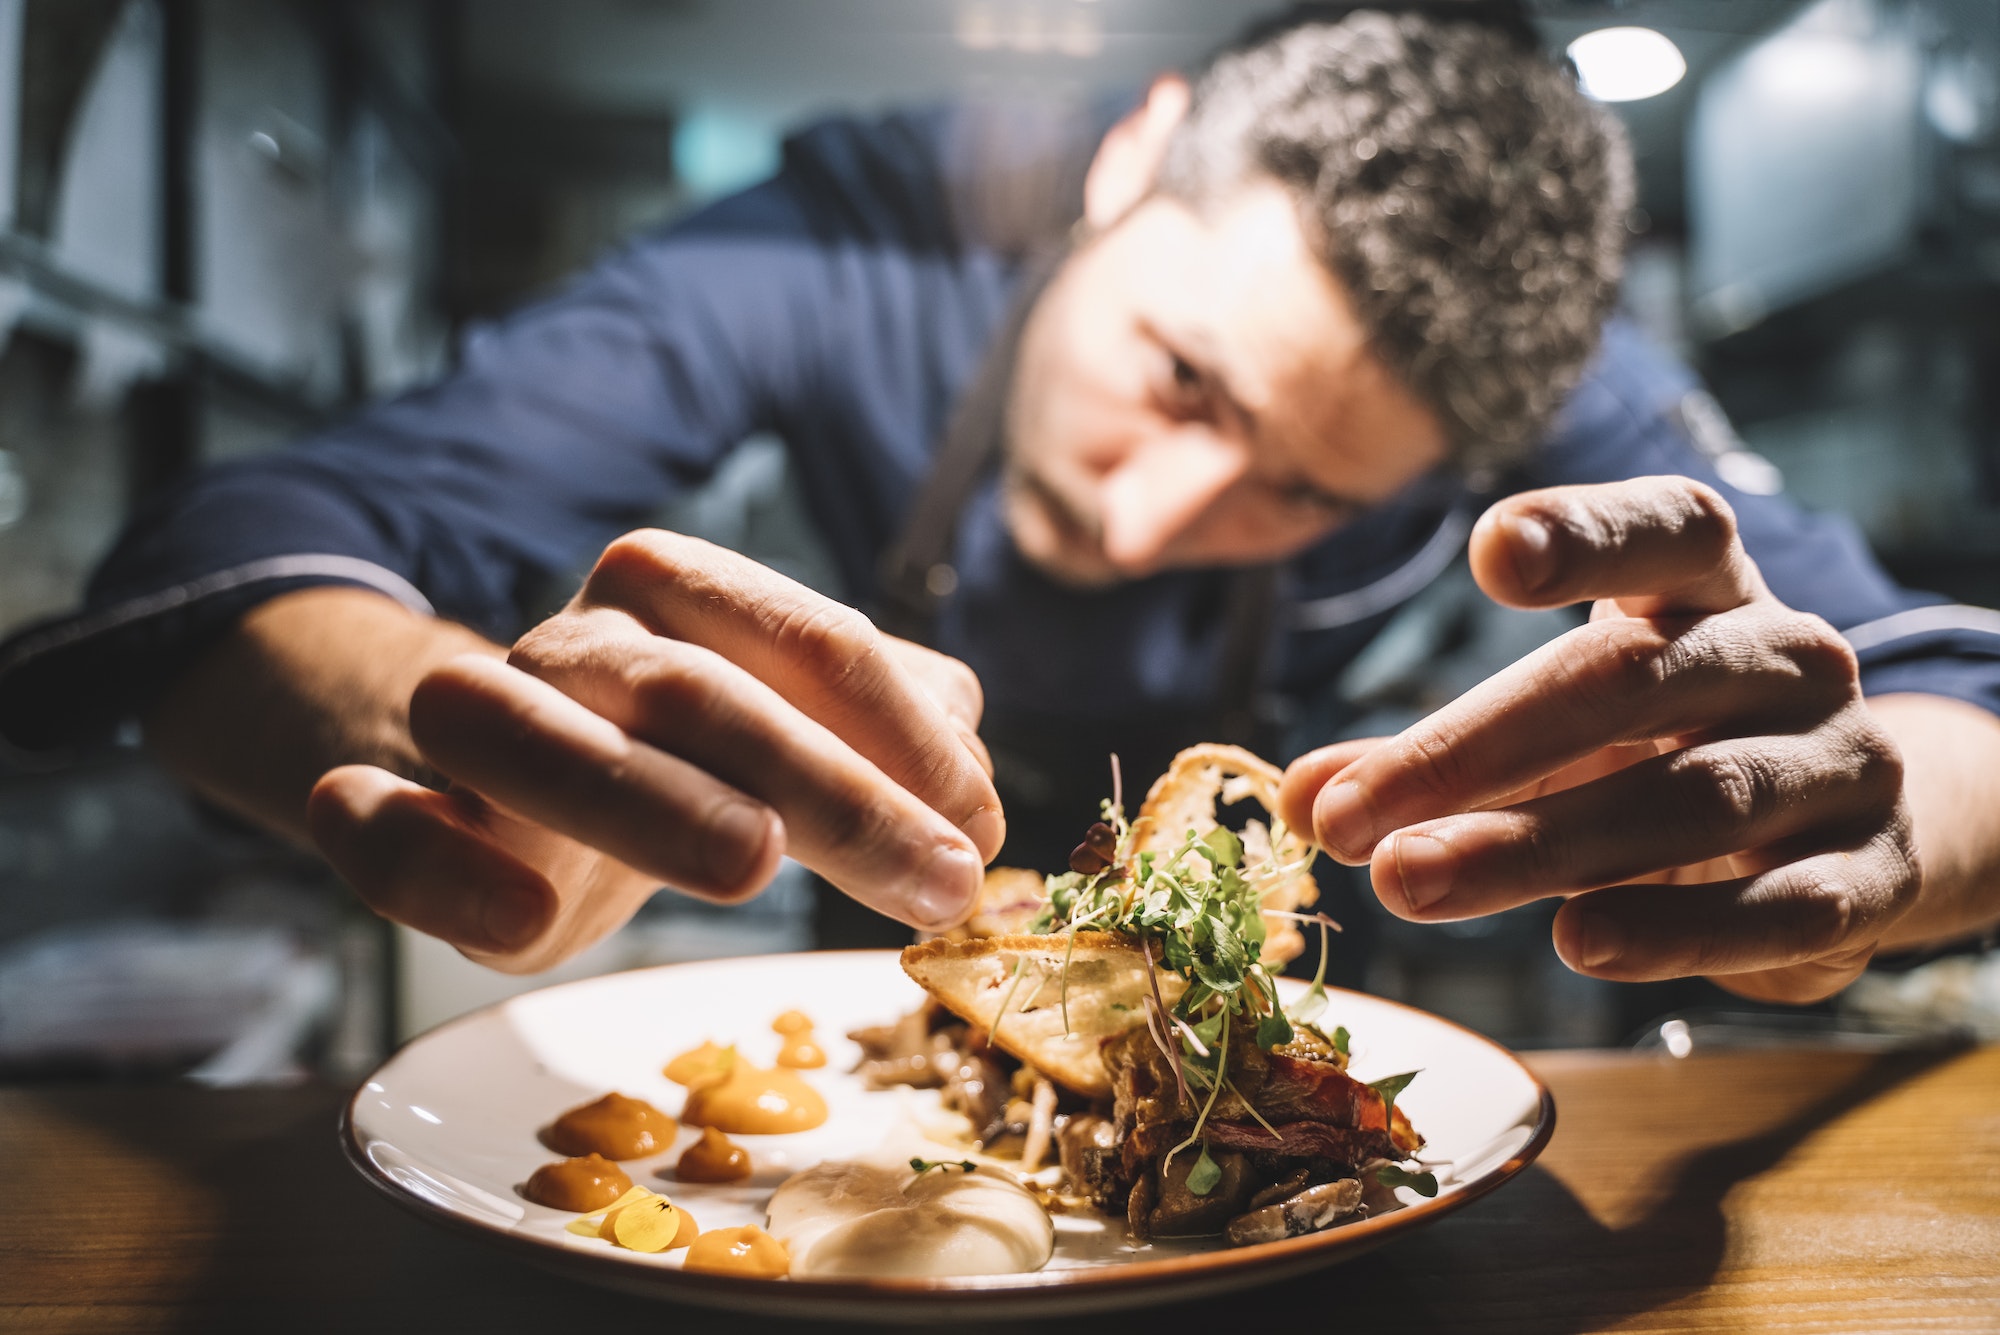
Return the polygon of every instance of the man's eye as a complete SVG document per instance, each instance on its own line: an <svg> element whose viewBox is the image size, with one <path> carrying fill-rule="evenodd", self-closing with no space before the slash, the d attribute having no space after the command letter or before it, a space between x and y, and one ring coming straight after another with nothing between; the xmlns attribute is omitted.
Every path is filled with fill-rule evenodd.
<svg viewBox="0 0 2000 1335"><path fill-rule="evenodd" d="M1206 407L1208 392L1200 370L1182 357L1169 353L1168 358L1168 377L1162 395L1167 411L1178 417L1198 417Z"/></svg>
<svg viewBox="0 0 2000 1335"><path fill-rule="evenodd" d="M1351 514L1353 507L1347 500L1329 494L1310 484L1290 484L1277 488L1284 503L1297 510L1304 511L1318 518L1342 518Z"/></svg>

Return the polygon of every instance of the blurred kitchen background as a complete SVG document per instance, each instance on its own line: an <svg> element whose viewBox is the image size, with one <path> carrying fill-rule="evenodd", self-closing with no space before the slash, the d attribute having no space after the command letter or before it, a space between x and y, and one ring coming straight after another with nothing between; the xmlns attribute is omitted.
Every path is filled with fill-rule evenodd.
<svg viewBox="0 0 2000 1335"><path fill-rule="evenodd" d="M459 333L574 269L632 230L657 224L770 171L785 127L817 112L947 97L1087 98L1193 62L1271 4L1173 0L0 0L0 633L70 607L128 510L190 467L278 444L357 403L404 388L448 366ZM1543 0L1533 6L1552 52L1602 28L1645 26L1678 49L1614 48L1586 78L1628 121L1642 176L1625 301L1635 319L1702 370L1713 392L1690 416L1732 481L1852 515L1899 577L1969 603L2000 602L2000 3L1977 0ZM318 864L193 803L129 744L47 765L0 758L0 1077L185 1074L217 1082L358 1075L396 1040L519 986L369 918ZM1719 993L1599 985L1566 974L1548 947L1545 916L1421 931L1379 916L1350 925L1343 974L1524 1046L1630 1042L1674 1009L1715 1004ZM663 521L747 549L806 581L834 587L790 489L781 445L757 440ZM705 955L810 947L815 932L811 893L795 876L733 915L663 899L566 974ZM1398 623L1399 642L1469 682L1492 667L1463 646L1496 641L1487 612L1448 584ZM2000 1016L2000 978L1970 959L1940 982L1879 981L1865 1000L1878 1014L1956 996L1960 1015ZM1358 687L1397 701L1395 662Z"/></svg>

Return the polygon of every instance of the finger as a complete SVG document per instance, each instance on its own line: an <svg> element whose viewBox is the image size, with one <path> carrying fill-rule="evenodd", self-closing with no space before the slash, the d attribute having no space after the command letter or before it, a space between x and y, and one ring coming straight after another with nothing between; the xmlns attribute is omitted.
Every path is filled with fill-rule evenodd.
<svg viewBox="0 0 2000 1335"><path fill-rule="evenodd" d="M1502 605L1524 608L1557 607L1593 599L1617 599L1628 614L1641 616L1703 614L1739 607L1764 592L1763 580L1739 543L1733 511L1714 489L1684 477L1647 477L1597 485L1561 487L1522 493L1494 504L1476 524L1469 545L1470 566L1481 588Z"/></svg>
<svg viewBox="0 0 2000 1335"><path fill-rule="evenodd" d="M882 638L885 651L904 667L919 687L955 722L975 732L983 716L983 691L976 674L962 661L917 643L885 634Z"/></svg>
<svg viewBox="0 0 2000 1335"><path fill-rule="evenodd" d="M1607 747L1631 746L1664 738L1729 735L1739 725L1763 731L1804 726L1835 712L1854 695L1857 670L1851 650L1824 621L1773 607L1681 626L1630 618L1591 623L1566 633L1361 758L1319 792L1313 808L1314 836L1337 860L1364 862L1381 836L1411 824L1495 804L1509 794L1530 788Z"/></svg>
<svg viewBox="0 0 2000 1335"><path fill-rule="evenodd" d="M319 780L308 799L308 826L318 848L369 907L382 916L475 953L503 954L524 948L547 929L559 911L557 894L544 877L480 835L453 796L429 790L380 769L356 765L333 769Z"/></svg>
<svg viewBox="0 0 2000 1335"><path fill-rule="evenodd" d="M1295 759L1286 769L1281 779L1278 816L1293 830L1307 832L1312 829L1313 801L1322 788L1338 774L1387 739L1374 737L1346 740L1315 749Z"/></svg>
<svg viewBox="0 0 2000 1335"><path fill-rule="evenodd" d="M1005 835L1000 803L989 776L936 701L885 648L886 639L861 614L740 555L701 541L655 530L623 537L606 549L579 598L579 606L605 606L627 611L656 635L699 645L735 663L827 729L896 782L964 830L985 859L997 854ZM956 692L964 704L964 682Z"/></svg>
<svg viewBox="0 0 2000 1335"><path fill-rule="evenodd" d="M1901 789L1901 760L1885 736L1873 729L1849 725L1823 733L1701 745L1640 762L1594 782L1504 809L1460 815L1400 830L1383 841L1370 865L1374 886L1385 907L1407 919L1440 922L1498 912L1533 900L1625 883L1820 832L1827 846L1844 832L1877 827L1895 808Z"/></svg>
<svg viewBox="0 0 2000 1335"><path fill-rule="evenodd" d="M599 609L565 617L561 634L551 631L517 648L514 658L529 670L463 659L466 704L447 745L413 716L413 734L439 767L501 801L622 858L680 837L678 823L663 822L653 786L626 791L647 767L671 766L748 797L777 813L790 854L859 900L914 926L935 930L963 919L983 879L983 860L968 836L761 682L708 650L649 634L621 612ZM565 735L551 744L534 740L512 716L531 711L574 721L563 726L610 736L582 749ZM566 766L575 777L555 778L550 765Z"/></svg>
<svg viewBox="0 0 2000 1335"><path fill-rule="evenodd" d="M635 740L545 682L489 658L468 655L443 665L420 682L411 700L411 732L429 764L508 809L601 851L684 892L726 903L755 895L773 876L785 846L786 830L770 807L690 763Z"/></svg>
<svg viewBox="0 0 2000 1335"><path fill-rule="evenodd" d="M1791 971L1794 982L1805 983L1817 977L1833 990L1860 970L1883 929L1906 907L1914 887L1908 869L1913 865L1905 830L1885 830L1860 848L1821 854L1751 878L1683 887L1614 887L1579 896L1563 906L1555 921L1554 940L1559 955L1576 972L1618 981L1655 981L1678 977L1746 975L1766 971Z"/></svg>
<svg viewBox="0 0 2000 1335"><path fill-rule="evenodd" d="M961 743L990 781L994 773L990 752L977 730L983 714L983 690L975 673L961 661L918 644L891 636L884 636L886 649L901 661L916 682L946 714ZM997 835L981 824L983 815L963 827L990 860L1004 840L1004 822L997 826Z"/></svg>

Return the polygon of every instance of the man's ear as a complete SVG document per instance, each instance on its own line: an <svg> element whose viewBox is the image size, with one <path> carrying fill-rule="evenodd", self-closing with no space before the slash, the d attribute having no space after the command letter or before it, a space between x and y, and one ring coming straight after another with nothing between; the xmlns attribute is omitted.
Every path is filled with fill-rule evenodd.
<svg viewBox="0 0 2000 1335"><path fill-rule="evenodd" d="M1084 218L1092 228L1109 227L1146 196L1153 185L1171 135L1187 114L1192 94L1186 79L1175 72L1156 76L1141 104L1114 125L1101 142L1089 167L1084 186Z"/></svg>

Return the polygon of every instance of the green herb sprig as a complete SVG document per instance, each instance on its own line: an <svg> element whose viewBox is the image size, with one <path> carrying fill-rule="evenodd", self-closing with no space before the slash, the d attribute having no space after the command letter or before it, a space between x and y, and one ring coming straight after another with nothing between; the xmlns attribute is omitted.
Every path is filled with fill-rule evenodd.
<svg viewBox="0 0 2000 1335"><path fill-rule="evenodd" d="M920 1177L931 1170L945 1170L956 1169L964 1173L969 1174L977 1170L978 1165L973 1161L968 1160L952 1161L931 1161L913 1156L909 1161L910 1167Z"/></svg>

